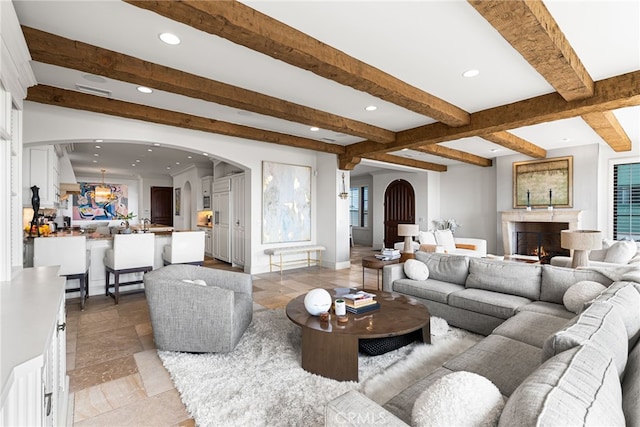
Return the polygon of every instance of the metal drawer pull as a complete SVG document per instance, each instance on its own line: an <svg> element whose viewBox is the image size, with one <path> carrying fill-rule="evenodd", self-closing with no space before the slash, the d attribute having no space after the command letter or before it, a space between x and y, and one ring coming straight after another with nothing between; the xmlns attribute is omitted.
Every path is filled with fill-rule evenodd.
<svg viewBox="0 0 640 427"><path fill-rule="evenodd" d="M64 331L66 328L66 322L62 324L58 324L57 326L57 330L58 332L60 331Z"/></svg>
<svg viewBox="0 0 640 427"><path fill-rule="evenodd" d="M48 416L51 414L52 404L52 392L48 392L50 393L46 393L44 397L45 397L46 416Z"/></svg>

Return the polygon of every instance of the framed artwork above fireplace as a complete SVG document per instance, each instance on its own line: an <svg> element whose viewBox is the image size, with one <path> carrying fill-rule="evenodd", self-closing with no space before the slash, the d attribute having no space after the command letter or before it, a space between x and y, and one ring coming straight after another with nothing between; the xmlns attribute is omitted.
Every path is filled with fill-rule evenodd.
<svg viewBox="0 0 640 427"><path fill-rule="evenodd" d="M573 156L568 156L541 160L517 162L513 162L513 208L525 208L529 206L533 208L539 208L551 206L559 208L573 208Z"/></svg>

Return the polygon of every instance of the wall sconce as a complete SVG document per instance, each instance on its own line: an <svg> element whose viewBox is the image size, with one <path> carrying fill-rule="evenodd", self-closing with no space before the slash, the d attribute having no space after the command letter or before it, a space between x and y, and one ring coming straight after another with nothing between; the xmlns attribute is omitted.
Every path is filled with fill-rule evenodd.
<svg viewBox="0 0 640 427"><path fill-rule="evenodd" d="M342 176L342 192L338 194L338 198L339 197L342 199L347 199L349 195L350 194L346 192L345 179L345 175L343 171Z"/></svg>

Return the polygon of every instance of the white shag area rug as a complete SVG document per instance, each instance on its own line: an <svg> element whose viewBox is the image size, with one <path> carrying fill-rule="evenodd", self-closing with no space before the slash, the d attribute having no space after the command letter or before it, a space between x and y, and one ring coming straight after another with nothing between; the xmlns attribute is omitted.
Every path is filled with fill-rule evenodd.
<svg viewBox="0 0 640 427"><path fill-rule="evenodd" d="M159 356L168 371L188 411L199 426L324 426L324 411L326 403L350 390L358 390L377 402L382 404L453 356L460 353L479 341L482 337L462 330L450 328L443 319L431 318L432 345L414 343L383 355L374 357L363 355L359 357L359 382L341 382L316 375L303 370L301 366L301 332L299 327L292 323L282 310L255 311L253 321L234 350L225 354L193 354L176 352L158 351Z"/></svg>

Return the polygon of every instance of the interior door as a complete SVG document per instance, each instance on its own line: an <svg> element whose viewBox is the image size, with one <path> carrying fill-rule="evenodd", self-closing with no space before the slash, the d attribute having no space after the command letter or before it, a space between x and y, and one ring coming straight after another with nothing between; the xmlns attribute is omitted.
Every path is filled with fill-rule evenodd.
<svg viewBox="0 0 640 427"><path fill-rule="evenodd" d="M151 198L150 202L151 208L151 223L173 226L173 187L156 187L152 186L150 190L151 194Z"/></svg>
<svg viewBox="0 0 640 427"><path fill-rule="evenodd" d="M403 237L397 236L397 228L398 224L408 223L415 224L415 197L414 190L410 183L402 179L398 179L389 184L385 191L384 202L384 246L389 249L397 242L403 241Z"/></svg>

